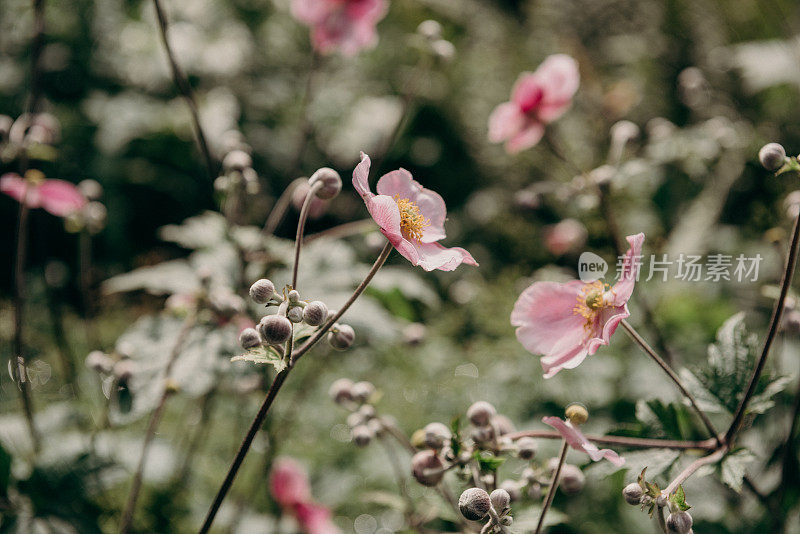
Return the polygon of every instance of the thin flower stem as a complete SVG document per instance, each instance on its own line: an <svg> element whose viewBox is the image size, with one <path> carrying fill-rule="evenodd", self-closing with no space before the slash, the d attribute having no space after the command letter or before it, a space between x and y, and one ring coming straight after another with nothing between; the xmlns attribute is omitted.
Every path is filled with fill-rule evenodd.
<svg viewBox="0 0 800 534"><path fill-rule="evenodd" d="M680 485L684 483L687 479L699 469L706 465L713 464L721 460L728 451L728 447L723 445L709 455L697 459L687 466L661 493L668 496L677 490Z"/></svg>
<svg viewBox="0 0 800 534"><path fill-rule="evenodd" d="M390 421L382 417L380 420L384 428L397 442L401 446L408 452L413 455L417 452L416 448L411 443L407 437Z"/></svg>
<svg viewBox="0 0 800 534"><path fill-rule="evenodd" d="M604 436L586 435L587 439L592 442L599 444L612 445L634 448L662 448L680 450L690 450L694 449L705 450L715 450L717 447L717 443L713 438L702 441L690 441L640 438L620 436ZM531 437L539 439L561 439L562 435L555 431L544 431L522 431L509 434L507 437L512 440L516 440L522 437Z"/></svg>
<svg viewBox="0 0 800 534"><path fill-rule="evenodd" d="M198 108L193 90L176 59L168 38L168 22L159 0L153 0L160 32L161 40L168 58L174 84L183 97L190 112L198 144L202 152L209 178L212 182L216 178L217 166L211 153L199 116Z"/></svg>
<svg viewBox="0 0 800 534"><path fill-rule="evenodd" d="M289 168L294 175L301 172L302 159L313 133L314 128L309 116L309 108L314 96L315 88L315 81L322 65L322 57L314 50L312 54L311 62L306 79L305 86L301 101L302 115L301 119L300 136L296 149Z"/></svg>
<svg viewBox="0 0 800 534"><path fill-rule="evenodd" d="M257 414L240 446L224 480L209 509L199 532L203 534L208 532L222 503L230 489L241 465L251 446L256 434L261 427L277 395L297 361L303 355L319 341L322 337L347 310L363 292L376 273L385 262L393 248L388 242L364 279L341 309L322 327L315 332L305 343L289 356L289 364L276 375Z"/></svg>
<svg viewBox="0 0 800 534"><path fill-rule="evenodd" d="M409 527L418 532L422 532L421 528L416 524L413 499L409 495L405 477L404 476L404 471L401 466L400 461L391 443L385 439L379 439L386 452L387 456L395 477L399 492L405 503L406 507L405 514Z"/></svg>
<svg viewBox="0 0 800 534"><path fill-rule="evenodd" d="M746 392L739 405L725 436L725 442L731 445L742 424L748 404L754 394L770 351L773 342L778 332L788 293L790 289L795 269L798 253L798 245L800 241L800 214L795 218L793 231L781 284L779 297L775 304L763 348L752 375Z"/></svg>
<svg viewBox="0 0 800 534"><path fill-rule="evenodd" d="M136 506L141 489L146 461L149 449L165 410L166 404L173 391L169 384L171 377L171 370L184 345L189 333L194 325L197 317L192 312L184 321L179 332L171 351L165 368L163 390L158 404L152 413L147 427L137 468L132 481L131 487L121 521L119 530L120 534L127 534L131 528Z"/></svg>
<svg viewBox="0 0 800 534"><path fill-rule="evenodd" d="M375 222L370 218L350 222L335 226L325 230L309 235L304 238L304 246L319 239L336 239L348 237L366 232L375 228Z"/></svg>
<svg viewBox="0 0 800 534"><path fill-rule="evenodd" d="M506 534L507 530L502 523L500 518L496 510L491 506L489 511L490 519L489 526L496 526L502 534Z"/></svg>
<svg viewBox="0 0 800 534"><path fill-rule="evenodd" d="M288 185L280 196L276 201L269 214L263 229L263 234L272 236L285 215L291 202L294 191L298 185L308 180L304 178L297 178Z"/></svg>
<svg viewBox="0 0 800 534"><path fill-rule="evenodd" d="M545 517L552 504L559 482L560 475L568 450L568 444L565 439L562 444L557 466L552 477L551 482L536 529L534 534L540 534L544 524Z"/></svg>
<svg viewBox="0 0 800 534"><path fill-rule="evenodd" d="M323 185L322 181L316 181L310 188L305 198L301 209L296 233L294 258L291 288L297 290L297 283L300 255L303 244L303 236L311 203L314 200L316 193ZM290 349L286 354L291 354Z"/></svg>
<svg viewBox="0 0 800 534"><path fill-rule="evenodd" d="M706 414L700 408L695 398L686 388L677 374L671 368L647 343L635 330L627 321L624 320L620 323L628 334L642 349L669 377L676 385L690 403L710 434L716 441L718 445L720 444L719 435L714 426L711 422Z"/></svg>

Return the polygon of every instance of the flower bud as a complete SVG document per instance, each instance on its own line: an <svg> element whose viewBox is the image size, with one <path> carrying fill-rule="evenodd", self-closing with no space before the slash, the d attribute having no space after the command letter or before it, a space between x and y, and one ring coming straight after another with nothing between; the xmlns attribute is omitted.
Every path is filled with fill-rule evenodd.
<svg viewBox="0 0 800 534"><path fill-rule="evenodd" d="M381 420L377 418L373 418L366 422L367 428L371 431L374 436L380 436L384 431L384 426Z"/></svg>
<svg viewBox="0 0 800 534"><path fill-rule="evenodd" d="M99 233L106 225L107 217L107 208L101 202L95 201L91 201L85 206L83 211L86 227L89 232L93 234Z"/></svg>
<svg viewBox="0 0 800 534"><path fill-rule="evenodd" d="M312 188L316 182L321 182L322 186L317 189L316 196L321 199L326 200L332 199L338 195L342 188L342 181L340 175L335 170L325 167L323 167L314 172L307 182Z"/></svg>
<svg viewBox="0 0 800 534"><path fill-rule="evenodd" d="M515 428L513 423L509 418L501 414L497 414L491 418L491 422L492 426L496 429L498 435L503 436L511 433L515 431Z"/></svg>
<svg viewBox="0 0 800 534"><path fill-rule="evenodd" d="M354 443L359 447L365 447L372 441L373 433L368 426L362 424L357 426L352 429L352 438Z"/></svg>
<svg viewBox="0 0 800 534"><path fill-rule="evenodd" d="M362 403L367 402L372 396L375 392L375 388L373 384L369 382L365 381L361 381L354 384L351 389L352 395L355 400Z"/></svg>
<svg viewBox="0 0 800 534"><path fill-rule="evenodd" d="M576 426L584 424L588 419L589 414L585 406L581 404L577 403L573 403L568 406L565 411L566 417L572 424Z"/></svg>
<svg viewBox="0 0 800 534"><path fill-rule="evenodd" d="M762 166L767 170L772 171L776 171L783 166L786 158L786 153L784 147L777 143L768 143L759 150L759 160Z"/></svg>
<svg viewBox="0 0 800 534"><path fill-rule="evenodd" d="M528 497L532 500L537 500L541 499L542 495L542 485L538 483L534 483L529 486L528 492Z"/></svg>
<svg viewBox="0 0 800 534"><path fill-rule="evenodd" d="M490 498L492 505L499 515L504 512L510 505L511 498L509 493L504 489L496 489L490 494Z"/></svg>
<svg viewBox="0 0 800 534"><path fill-rule="evenodd" d="M299 323L303 321L303 308L299 306L291 307L287 312L287 318L293 323Z"/></svg>
<svg viewBox="0 0 800 534"><path fill-rule="evenodd" d="M507 479L500 484L499 488L505 490L508 494L511 502L515 502L521 500L521 492L519 483L511 479Z"/></svg>
<svg viewBox="0 0 800 534"><path fill-rule="evenodd" d="M271 345L282 344L288 340L292 332L292 324L287 318L280 315L269 315L262 318L258 326L258 330L266 344Z"/></svg>
<svg viewBox="0 0 800 534"><path fill-rule="evenodd" d="M374 406L367 404L365 404L359 407L358 412L366 421L376 416L376 411Z"/></svg>
<svg viewBox="0 0 800 534"><path fill-rule="evenodd" d="M303 319L309 326L320 326L327 320L328 312L327 306L322 301L312 301L307 304L303 310Z"/></svg>
<svg viewBox="0 0 800 534"><path fill-rule="evenodd" d="M267 279L258 279L250 288L249 293L252 300L258 304L265 304L271 300L275 293L275 288L273 283Z"/></svg>
<svg viewBox="0 0 800 534"><path fill-rule="evenodd" d="M626 486L623 490L623 496L626 502L631 505L640 505L644 492L641 486L637 483L631 483Z"/></svg>
<svg viewBox="0 0 800 534"><path fill-rule="evenodd" d="M444 424L437 422L433 422L425 426L424 430L425 434L424 441L425 445L434 449L440 449L451 439L452 435L450 429Z"/></svg>
<svg viewBox="0 0 800 534"><path fill-rule="evenodd" d="M355 333L352 327L342 323L328 334L328 342L335 350L346 350L354 343Z"/></svg>
<svg viewBox="0 0 800 534"><path fill-rule="evenodd" d="M347 416L346 421L347 425L352 429L358 426L365 424L364 418L357 412L352 412Z"/></svg>
<svg viewBox="0 0 800 534"><path fill-rule="evenodd" d="M469 488L462 493L459 499L458 504L460 511L465 518L472 521L479 521L487 515L491 507L491 500L489 495L485 490L478 488Z"/></svg>
<svg viewBox="0 0 800 534"><path fill-rule="evenodd" d="M688 534L692 528L693 520L690 514L684 511L677 511L669 514L666 521L667 531L671 534Z"/></svg>
<svg viewBox="0 0 800 534"><path fill-rule="evenodd" d="M95 350L88 354L85 360L85 365L89 368L100 373L110 373L114 366L114 362L103 351Z"/></svg>
<svg viewBox="0 0 800 534"><path fill-rule="evenodd" d="M476 426L481 427L489 425L491 419L497 412L493 405L484 401L479 401L472 404L467 411L467 416L471 423Z"/></svg>
<svg viewBox="0 0 800 534"><path fill-rule="evenodd" d="M538 449L538 442L534 438L530 437L523 437L516 441L517 449L517 453L519 457L524 460L529 460L533 459Z"/></svg>
<svg viewBox="0 0 800 534"><path fill-rule="evenodd" d="M521 481L522 481L528 484L534 484L537 480L537 475L535 469L528 467L522 470L521 477Z"/></svg>
<svg viewBox="0 0 800 534"><path fill-rule="evenodd" d="M257 330L253 328L246 328L239 334L239 344L243 349L248 350L257 347L261 344L261 338Z"/></svg>
<svg viewBox="0 0 800 534"><path fill-rule="evenodd" d="M85 197L90 200L97 200L101 197L103 193L103 189L100 183L95 180L91 179L85 179L78 183L77 186L79 190L83 195Z"/></svg>
<svg viewBox="0 0 800 534"><path fill-rule="evenodd" d="M134 361L130 359L126 358L116 362L113 367L113 372L115 376L119 382L125 382L129 380L132 376L136 370L136 365Z"/></svg>
<svg viewBox="0 0 800 534"><path fill-rule="evenodd" d="M453 59L456 53L455 47L450 41L443 39L439 39L431 43L431 47L435 55L440 59L444 61L449 61Z"/></svg>
<svg viewBox="0 0 800 534"><path fill-rule="evenodd" d="M412 345L418 345L424 341L427 329L423 323L411 323L404 327L402 331L402 337L405 344Z"/></svg>
<svg viewBox="0 0 800 534"><path fill-rule="evenodd" d="M477 444L481 444L489 442L494 438L494 429L489 426L484 427L479 427L472 429L470 436Z"/></svg>
<svg viewBox="0 0 800 534"><path fill-rule="evenodd" d="M288 301L291 303L298 303L300 300L300 296L299 292L295 290L291 290L288 294Z"/></svg>
<svg viewBox="0 0 800 534"><path fill-rule="evenodd" d="M340 378L332 383L329 389L329 396L338 404L353 400L353 395L352 391L353 387L353 381L347 378Z"/></svg>
<svg viewBox="0 0 800 534"><path fill-rule="evenodd" d="M668 500L667 496L662 493L657 496L655 500L655 503L658 507L663 508L667 506L668 504Z"/></svg>
<svg viewBox="0 0 800 534"><path fill-rule="evenodd" d="M572 494L581 491L585 484L585 476L581 470L576 466L569 464L565 464L562 466L561 477L561 487L564 492Z"/></svg>
<svg viewBox="0 0 800 534"><path fill-rule="evenodd" d="M437 485L441 481L444 476L444 464L435 451L431 450L425 450L417 453L413 456L411 462L412 470L412 474L417 481L421 484L428 487Z"/></svg>
<svg viewBox="0 0 800 534"><path fill-rule="evenodd" d="M252 158L248 153L241 150L234 150L225 155L222 163L223 167L226 171L234 170L241 171L252 166Z"/></svg>
<svg viewBox="0 0 800 534"><path fill-rule="evenodd" d="M417 28L417 33L428 39L437 39L441 37L442 28L440 23L435 20L428 19L420 23Z"/></svg>

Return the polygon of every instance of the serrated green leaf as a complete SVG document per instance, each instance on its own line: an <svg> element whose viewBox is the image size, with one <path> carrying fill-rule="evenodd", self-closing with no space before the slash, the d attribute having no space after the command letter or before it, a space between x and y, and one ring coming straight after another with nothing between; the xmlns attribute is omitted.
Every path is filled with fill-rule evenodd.
<svg viewBox="0 0 800 534"><path fill-rule="evenodd" d="M737 493L741 493L743 479L746 473L746 466L755 459L755 455L746 449L740 449L727 455L720 464L720 476L722 481Z"/></svg>
<svg viewBox="0 0 800 534"><path fill-rule="evenodd" d="M486 452L476 451L474 457L478 462L481 471L495 471L505 462L506 458L501 457L497 457Z"/></svg>
<svg viewBox="0 0 800 534"><path fill-rule="evenodd" d="M231 358L231 362L246 361L258 364L269 364L273 366L277 372L281 372L286 366L286 361L273 347L269 346L265 347L261 346L250 350L246 353L235 356Z"/></svg>
<svg viewBox="0 0 800 534"><path fill-rule="evenodd" d="M685 501L685 493L682 485L679 485L678 489L669 497L669 501L674 505L674 507L681 511L688 511L691 507Z"/></svg>

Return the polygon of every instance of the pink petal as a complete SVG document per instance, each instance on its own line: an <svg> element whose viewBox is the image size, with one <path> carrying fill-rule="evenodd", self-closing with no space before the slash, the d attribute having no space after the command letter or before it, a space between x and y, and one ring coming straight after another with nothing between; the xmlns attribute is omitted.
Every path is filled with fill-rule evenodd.
<svg viewBox="0 0 800 534"><path fill-rule="evenodd" d="M40 206L40 199L37 187L27 183L26 180L15 173L7 173L0 177L0 192L7 194L19 202L26 198L26 204L31 208L36 208ZM26 197L26 187L28 189Z"/></svg>
<svg viewBox="0 0 800 534"><path fill-rule="evenodd" d="M284 507L293 506L299 503L310 501L311 496L310 487L306 473L303 467L297 462L290 458L279 458L275 462L271 471L269 481L271 494L277 503Z"/></svg>
<svg viewBox="0 0 800 534"><path fill-rule="evenodd" d="M572 448L581 452L587 453L594 462L604 458L608 460L613 464L619 467L625 464L625 460L615 452L609 449L604 449L600 450L593 444L576 428L572 424L557 417L550 416L542 418L542 421L557 430Z"/></svg>
<svg viewBox="0 0 800 534"><path fill-rule="evenodd" d="M294 17L302 22L309 24L316 24L323 20L325 16L329 13L331 8L330 3L323 0L292 0L291 5L291 12Z"/></svg>
<svg viewBox="0 0 800 534"><path fill-rule="evenodd" d="M341 533L339 529L331 520L331 512L326 508L318 504L307 502L296 504L294 511L296 517L304 532L311 534L336 534Z"/></svg>
<svg viewBox="0 0 800 534"><path fill-rule="evenodd" d="M512 90L512 95L511 100L523 113L527 113L537 108L544 97L544 92L542 84L540 80L534 73L524 72L519 77Z"/></svg>
<svg viewBox="0 0 800 534"><path fill-rule="evenodd" d="M76 185L62 180L54 179L48 179L38 186L38 191L42 208L54 215L63 217L80 210L85 205L87 201Z"/></svg>
<svg viewBox="0 0 800 534"><path fill-rule="evenodd" d="M394 244L396 240L402 239L400 220L400 215L397 204L393 198L385 195L377 195L367 200L366 205L369 212L372 217L379 226L386 237Z"/></svg>
<svg viewBox="0 0 800 534"><path fill-rule="evenodd" d="M613 286L612 291L614 298L613 302L615 306L624 306L631 297L638 275L640 267L641 252L645 236L642 232L635 235L627 236L626 240L629 242L630 247L623 261L622 272L620 276L620 280Z"/></svg>
<svg viewBox="0 0 800 534"><path fill-rule="evenodd" d="M375 195L370 191L368 179L371 162L369 156L362 152L360 155L361 160L354 170L352 181L354 187L365 202Z"/></svg>
<svg viewBox="0 0 800 534"><path fill-rule="evenodd" d="M403 168L390 172L381 177L376 187L377 192L382 195L411 200L416 203L424 217L428 219L430 224L424 230L421 240L424 244L440 240L446 237L444 226L446 218L446 206L444 200L438 193L424 187L413 179L412 175Z"/></svg>
<svg viewBox="0 0 800 534"><path fill-rule="evenodd" d="M515 154L523 150L533 147L540 141L544 134L545 129L543 124L529 118L523 129L514 135L506 144L506 151L510 154Z"/></svg>
<svg viewBox="0 0 800 534"><path fill-rule="evenodd" d="M497 143L505 141L511 138L523 129L526 122L526 118L517 105L511 102L506 102L497 106L490 115L488 123L488 138L490 142Z"/></svg>
<svg viewBox="0 0 800 534"><path fill-rule="evenodd" d="M596 319L597 323L593 331L593 337L586 342L586 347L589 355L593 354L598 350L600 346L608 345L610 342L610 338L613 334L622 320L630 316L627 304L620 307L609 307L601 310Z"/></svg>
<svg viewBox="0 0 800 534"><path fill-rule="evenodd" d="M477 266L478 264L470 254L465 249L457 247L447 248L436 242L431 243L415 242L411 242L419 256L418 262L414 264L420 266L427 271L435 270L450 271L454 270L463 263L469 265Z"/></svg>
<svg viewBox="0 0 800 534"><path fill-rule="evenodd" d="M561 116L571 106L571 101L579 86L580 78L577 62L571 57L565 54L550 55L539 67L534 74L543 91L543 96L537 110L539 118L545 122L550 122Z"/></svg>

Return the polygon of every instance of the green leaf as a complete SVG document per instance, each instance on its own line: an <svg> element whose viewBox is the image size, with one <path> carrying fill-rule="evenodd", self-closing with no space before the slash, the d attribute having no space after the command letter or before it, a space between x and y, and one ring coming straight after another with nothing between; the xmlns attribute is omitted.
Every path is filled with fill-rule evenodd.
<svg viewBox="0 0 800 534"><path fill-rule="evenodd" d="M722 461L720 465L720 474L722 481L737 493L741 493L743 479L746 473L746 466L755 459L755 455L746 449L740 449L727 455Z"/></svg>
<svg viewBox="0 0 800 534"><path fill-rule="evenodd" d="M474 457L478 462L481 471L495 471L505 462L506 458L501 457L497 457L485 451L475 451Z"/></svg>
<svg viewBox="0 0 800 534"><path fill-rule="evenodd" d="M263 346L250 350L243 354L238 355L231 358L231 362L243 361L247 361L258 364L270 364L274 366L277 373L286 368L286 361L272 346L264 347Z"/></svg>
<svg viewBox="0 0 800 534"><path fill-rule="evenodd" d="M687 511L692 507L685 502L685 493L682 485L679 485L678 489L669 497L669 501L674 505L674 507L681 511Z"/></svg>
<svg viewBox="0 0 800 534"><path fill-rule="evenodd" d="M461 421L460 416L456 416L451 422L450 429L451 427L451 447L453 454L457 457L461 450L461 444L460 429Z"/></svg>

